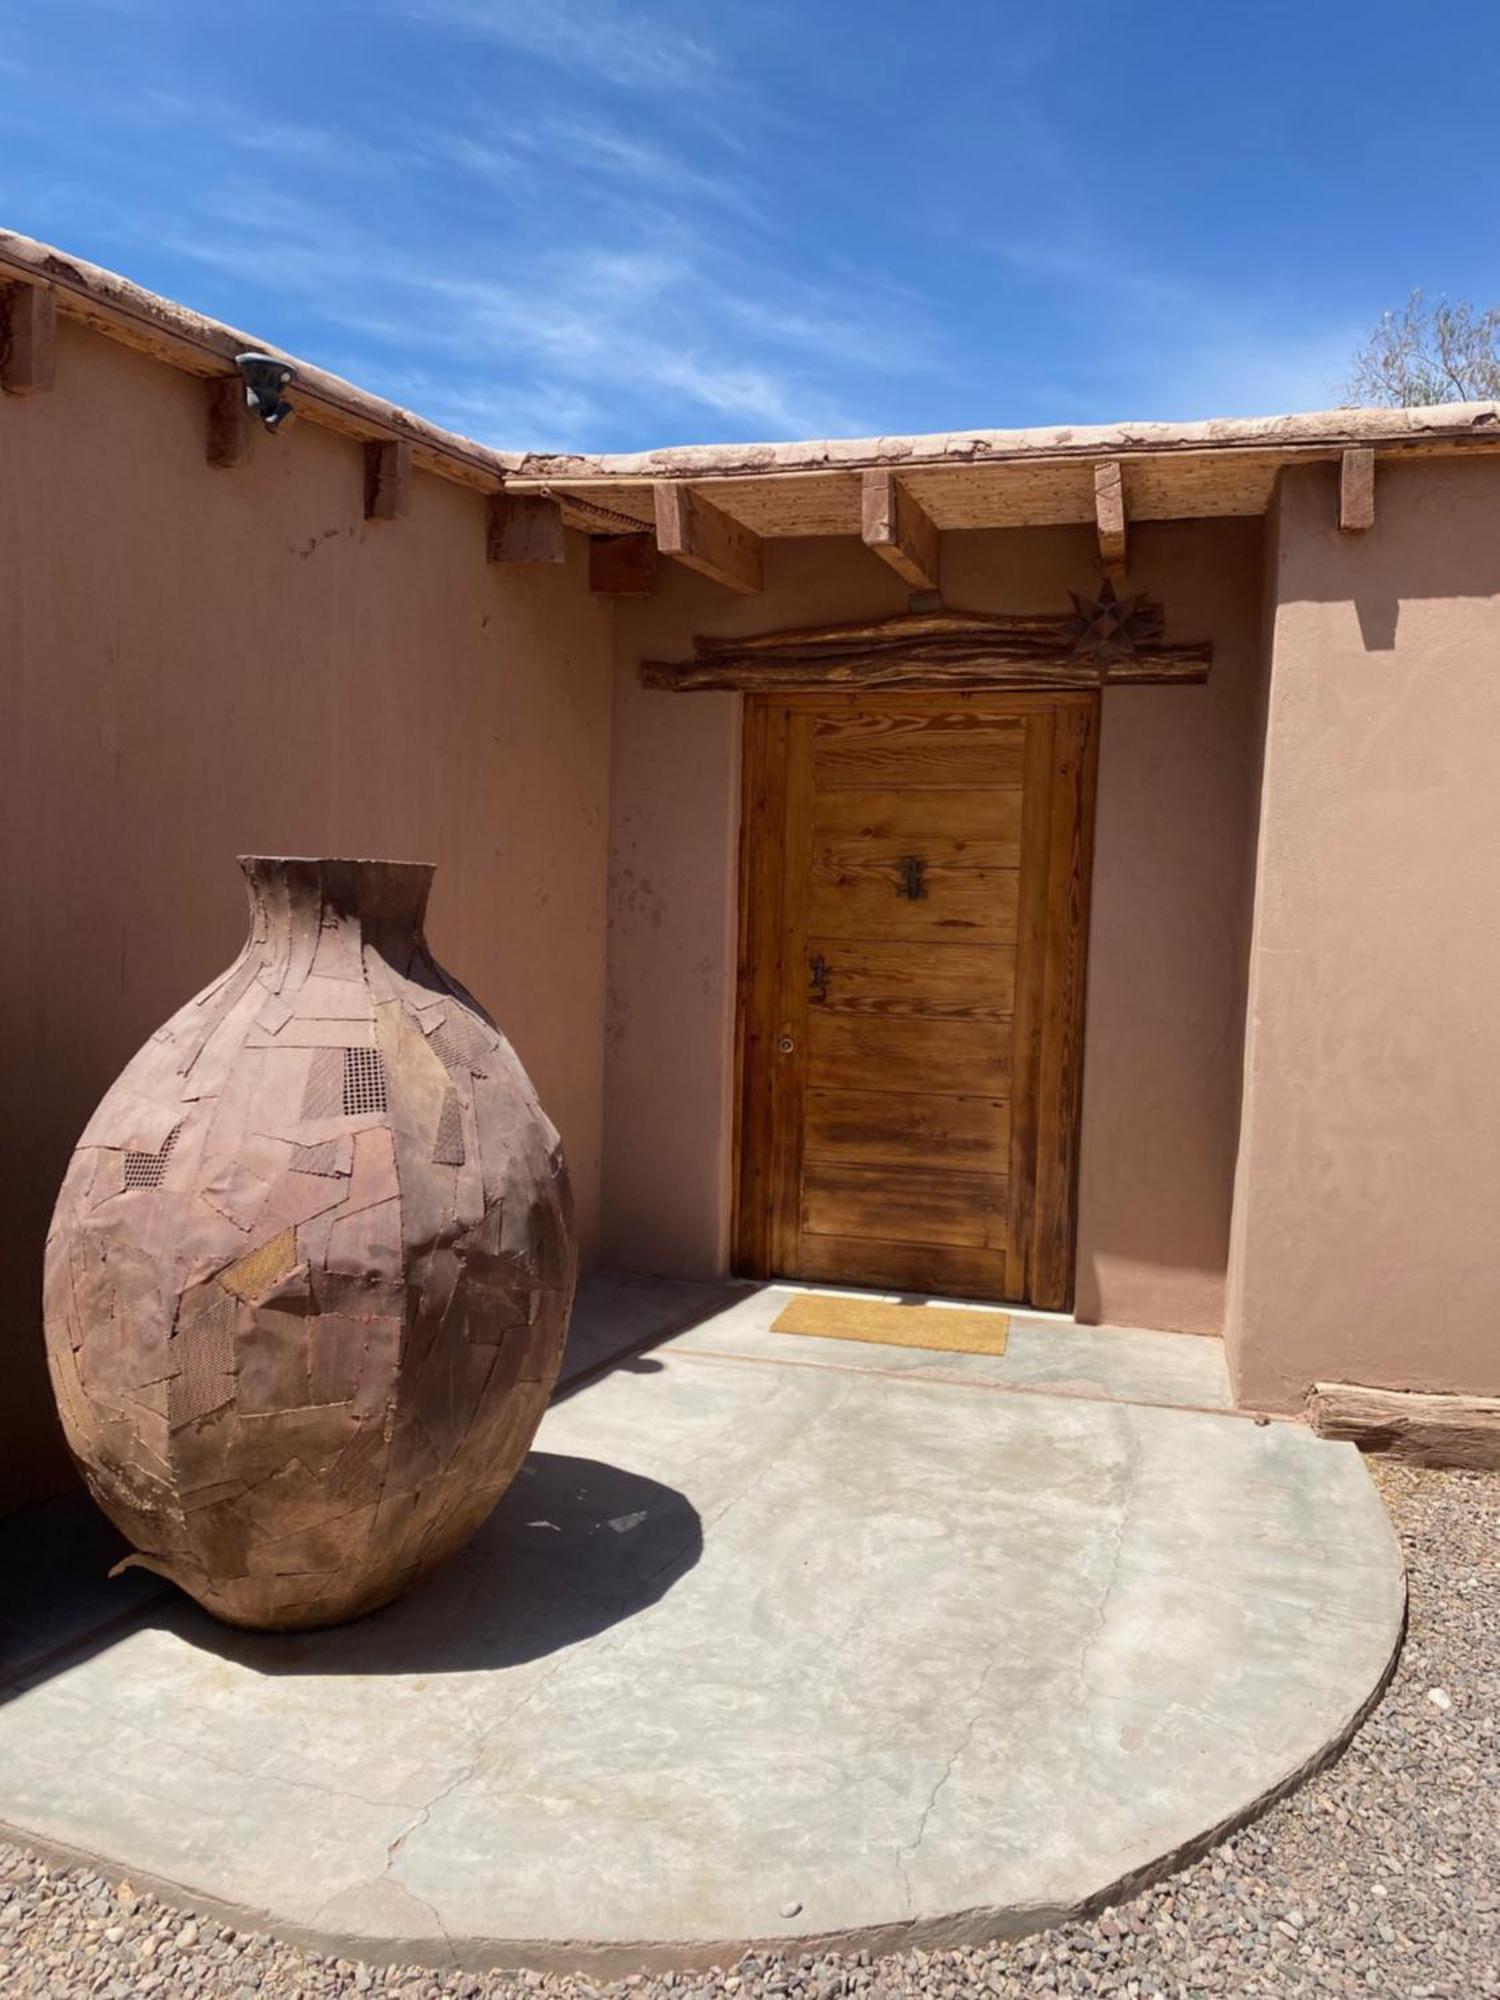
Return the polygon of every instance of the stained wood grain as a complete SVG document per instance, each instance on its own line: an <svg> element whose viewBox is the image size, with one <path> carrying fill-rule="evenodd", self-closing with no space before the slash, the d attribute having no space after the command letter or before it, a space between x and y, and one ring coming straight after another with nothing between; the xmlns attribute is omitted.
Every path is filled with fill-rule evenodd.
<svg viewBox="0 0 1500 2000"><path fill-rule="evenodd" d="M874 705L819 716L815 739L815 781L819 792L844 787L867 789L898 785L902 788L1016 786L1023 780L1024 722L1008 717L998 719L968 704L948 707L890 708Z"/></svg>
<svg viewBox="0 0 1500 2000"><path fill-rule="evenodd" d="M1004 945L1015 942L1019 878L1016 869L931 868L923 876L923 894L914 900L905 891L903 875L894 857L889 864L871 864L830 874L815 870L808 916L812 931L824 938L917 939Z"/></svg>
<svg viewBox="0 0 1500 2000"><path fill-rule="evenodd" d="M807 1233L802 1239L799 1254L800 1268L794 1275L813 1281L859 1285L934 1297L958 1297L994 1301L1004 1299L1005 1259L1003 1252L955 1245L906 1244L861 1237L844 1238Z"/></svg>
<svg viewBox="0 0 1500 2000"><path fill-rule="evenodd" d="M924 1017L892 1018L832 1014L813 1008L807 1030L807 1083L817 1087L865 1088L874 1085L889 1091L1008 1094L1010 1075L1010 1037L1003 1024Z"/></svg>
<svg viewBox="0 0 1500 2000"><path fill-rule="evenodd" d="M1091 881L1098 736L1098 704L1089 702L1060 707L1054 720L1045 961L1041 989L1041 1032L1037 1071L1036 1192L1030 1258L1029 1296L1035 1304L1061 1310L1071 1304L1077 1196L1077 1158L1083 1072L1083 1038L1089 894Z"/></svg>
<svg viewBox="0 0 1500 2000"><path fill-rule="evenodd" d="M813 1234L877 1239L882 1241L995 1249L1003 1247L1006 1232L1005 1183L1002 1175L884 1165L858 1165L808 1160L803 1177L803 1230Z"/></svg>
<svg viewBox="0 0 1500 2000"><path fill-rule="evenodd" d="M806 944L807 984L815 1005L829 1012L938 1016L998 1022L1011 1014L1014 1000L1016 955L1013 947L946 943L937 951L926 942L835 938L813 933Z"/></svg>
<svg viewBox="0 0 1500 2000"><path fill-rule="evenodd" d="M926 791L913 788L874 790L847 789L821 792L814 811L814 865L821 870L889 865L895 858L919 852L930 867L1016 867L1019 862L1022 796L1020 789L991 787Z"/></svg>
<svg viewBox="0 0 1500 2000"><path fill-rule="evenodd" d="M963 1168L1000 1176L1008 1166L1009 1105L1003 1097L881 1091L877 1089L813 1089L807 1090L805 1161L862 1163L902 1167Z"/></svg>

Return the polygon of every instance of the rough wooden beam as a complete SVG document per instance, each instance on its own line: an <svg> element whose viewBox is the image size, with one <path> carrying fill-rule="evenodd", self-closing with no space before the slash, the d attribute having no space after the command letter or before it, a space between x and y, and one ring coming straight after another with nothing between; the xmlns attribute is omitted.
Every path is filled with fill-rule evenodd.
<svg viewBox="0 0 1500 2000"><path fill-rule="evenodd" d="M763 588L762 543L757 535L708 500L693 486L658 482L654 489L656 540L660 552L737 593L752 594Z"/></svg>
<svg viewBox="0 0 1500 2000"><path fill-rule="evenodd" d="M222 470L237 467L248 460L259 419L248 403L243 378L237 373L230 377L221 377L208 383L207 457L210 464Z"/></svg>
<svg viewBox="0 0 1500 2000"><path fill-rule="evenodd" d="M1363 532L1373 527L1375 518L1374 499L1374 451L1367 446L1345 450L1340 461L1339 502L1339 526L1343 532Z"/></svg>
<svg viewBox="0 0 1500 2000"><path fill-rule="evenodd" d="M561 563L565 556L564 524L559 506L549 499L526 496L512 496L503 492L493 495L489 503L487 552L490 563Z"/></svg>
<svg viewBox="0 0 1500 2000"><path fill-rule="evenodd" d="M402 440L368 441L364 447L365 471L365 517L376 520L398 520L404 518L409 510L412 469L412 449L409 442Z"/></svg>
<svg viewBox="0 0 1500 2000"><path fill-rule="evenodd" d="M1122 463L1115 459L1099 461L1094 467L1094 489L1095 515L1100 559L1106 574L1114 579L1123 578L1127 562L1127 522Z"/></svg>
<svg viewBox="0 0 1500 2000"><path fill-rule="evenodd" d="M8 231L0 230L0 284L13 279L20 288L49 290L61 315L158 361L205 379L219 379L233 366L235 355L246 350L275 351L267 342L155 296L119 276ZM488 494L498 489L515 463L512 458L449 432L306 363L298 362L296 390L297 418L360 440L398 438L412 442L414 467Z"/></svg>
<svg viewBox="0 0 1500 2000"><path fill-rule="evenodd" d="M1092 688L1107 684L1204 681L1213 658L1211 643L1163 644L1158 637L1100 652L1081 643L1077 618L1059 614L1005 615L940 611L731 639L699 638L691 662L643 662L641 679L649 687L679 690L865 688L912 689L951 687L1019 689Z"/></svg>
<svg viewBox="0 0 1500 2000"><path fill-rule="evenodd" d="M939 588L939 530L928 514L893 473L885 469L865 470L862 480L862 538L865 544L915 589L935 591Z"/></svg>
<svg viewBox="0 0 1500 2000"><path fill-rule="evenodd" d="M49 286L15 284L6 288L0 300L0 387L12 394L23 395L51 390L55 384L57 304L55 291Z"/></svg>
<svg viewBox="0 0 1500 2000"><path fill-rule="evenodd" d="M1308 1398L1307 1413L1313 1429L1320 1436L1351 1441L1365 1450L1424 1465L1500 1470L1500 1399L1394 1391L1348 1384L1318 1382Z"/></svg>
<svg viewBox="0 0 1500 2000"><path fill-rule="evenodd" d="M591 537L589 541L589 590L597 594L616 595L649 594L655 586L658 569L658 551L654 537L648 533L630 533Z"/></svg>

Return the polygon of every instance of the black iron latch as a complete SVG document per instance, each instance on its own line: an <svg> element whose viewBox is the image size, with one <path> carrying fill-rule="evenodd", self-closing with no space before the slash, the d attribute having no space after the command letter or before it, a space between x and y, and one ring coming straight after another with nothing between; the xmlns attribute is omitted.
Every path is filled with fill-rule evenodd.
<svg viewBox="0 0 1500 2000"><path fill-rule="evenodd" d="M902 877L901 894L913 901L924 899L926 895L925 881L926 863L920 856L902 857L899 865Z"/></svg>

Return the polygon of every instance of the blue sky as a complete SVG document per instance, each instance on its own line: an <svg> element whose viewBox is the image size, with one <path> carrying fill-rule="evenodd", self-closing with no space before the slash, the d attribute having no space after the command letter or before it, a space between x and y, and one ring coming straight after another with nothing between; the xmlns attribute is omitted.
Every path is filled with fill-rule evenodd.
<svg viewBox="0 0 1500 2000"><path fill-rule="evenodd" d="M503 447L623 450L668 443L1275 412L1337 402L1351 348L1411 288L1500 301L1500 61L1494 0L1412 7L1379 0L1158 0L718 0L252 0L0 0L0 220L303 355L450 426Z"/></svg>

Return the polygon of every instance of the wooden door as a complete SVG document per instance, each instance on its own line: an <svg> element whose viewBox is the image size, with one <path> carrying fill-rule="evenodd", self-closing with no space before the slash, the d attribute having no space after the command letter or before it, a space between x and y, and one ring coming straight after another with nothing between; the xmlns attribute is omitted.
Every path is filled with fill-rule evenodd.
<svg viewBox="0 0 1500 2000"><path fill-rule="evenodd" d="M1071 1301L1084 979L1098 707L1097 695L940 694L751 696L747 700L742 846L736 1267L746 1273L1064 1307Z"/></svg>

